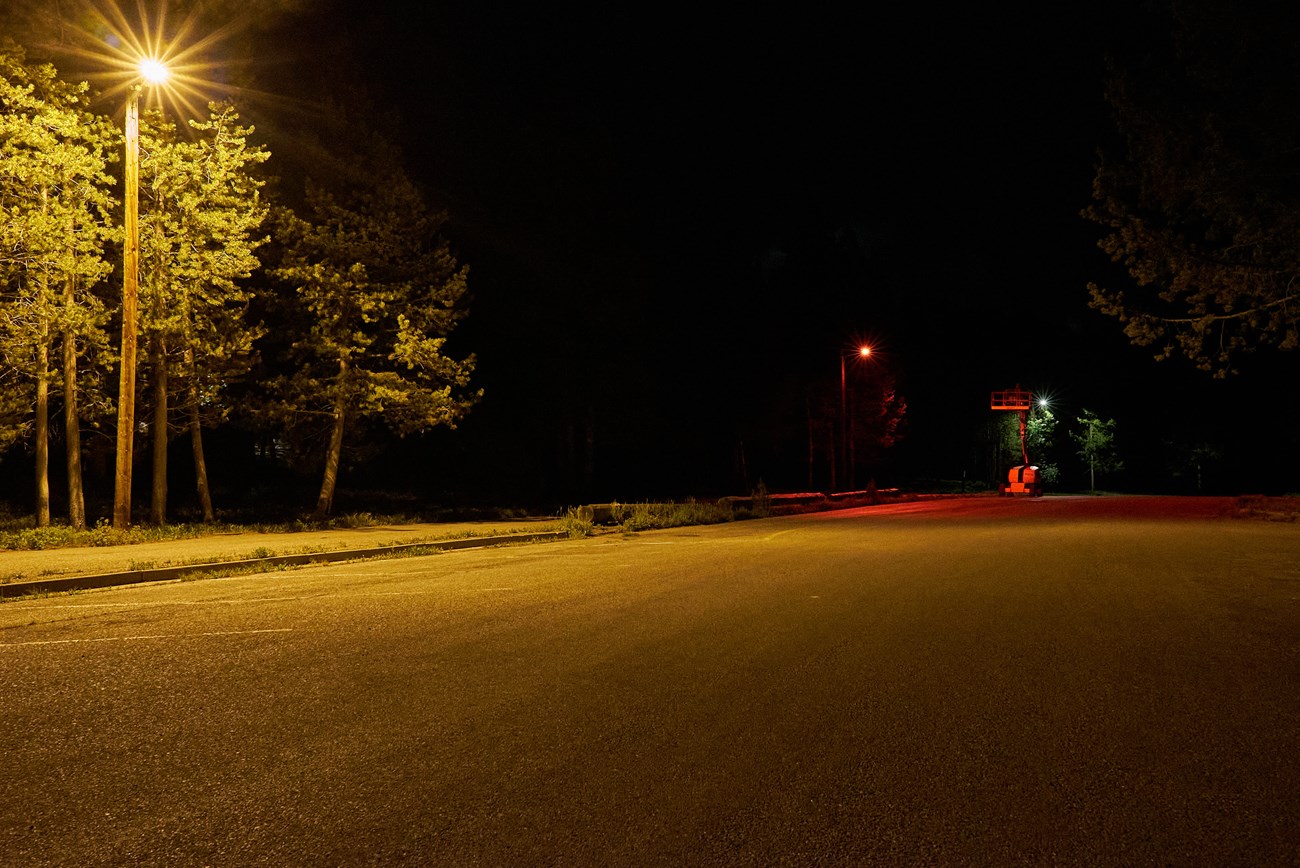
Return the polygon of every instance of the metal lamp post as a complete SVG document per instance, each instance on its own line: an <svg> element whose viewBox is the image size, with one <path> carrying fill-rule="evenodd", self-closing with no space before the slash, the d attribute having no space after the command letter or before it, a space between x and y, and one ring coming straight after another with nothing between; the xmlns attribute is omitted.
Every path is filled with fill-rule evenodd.
<svg viewBox="0 0 1300 868"><path fill-rule="evenodd" d="M847 435L847 410L846 367L847 359L851 357L864 358L869 357L872 351L870 346L863 345L859 347L856 353L848 355L841 355L841 412L840 416L841 472L847 479L848 457L850 450ZM835 486L834 472L831 485Z"/></svg>

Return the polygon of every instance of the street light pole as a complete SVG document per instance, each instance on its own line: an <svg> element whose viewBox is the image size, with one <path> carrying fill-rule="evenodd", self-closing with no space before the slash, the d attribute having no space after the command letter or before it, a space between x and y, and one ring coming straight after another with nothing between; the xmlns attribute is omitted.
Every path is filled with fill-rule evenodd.
<svg viewBox="0 0 1300 868"><path fill-rule="evenodd" d="M847 444L846 435L847 406L846 401L846 356L841 353L841 397L840 420L840 453L839 470L841 477L840 483L845 473ZM842 489L844 485L837 486Z"/></svg>
<svg viewBox="0 0 1300 868"><path fill-rule="evenodd" d="M126 108L124 183L124 229L121 361L117 427L115 490L113 527L123 531L130 526L135 394L139 257L138 208L139 162L139 100L142 86L136 85L131 89Z"/></svg>
<svg viewBox="0 0 1300 868"><path fill-rule="evenodd" d="M849 468L849 464L852 448L848 441L847 430L847 417L846 361L851 356L841 354L841 397L840 420L840 469L841 483L846 480L851 480L852 474ZM870 346L862 344L852 356L863 358L868 357L872 351ZM833 472L832 487L836 485ZM832 465L834 466L834 456L832 456ZM845 487L841 484L840 489Z"/></svg>
<svg viewBox="0 0 1300 868"><path fill-rule="evenodd" d="M123 284L121 358L117 429L114 510L114 529L125 530L130 526L135 404L139 256L138 204L139 200L139 102L144 84L162 85L169 78L169 70L162 60L143 56L135 66L141 79L130 87L126 110L125 133Z"/></svg>

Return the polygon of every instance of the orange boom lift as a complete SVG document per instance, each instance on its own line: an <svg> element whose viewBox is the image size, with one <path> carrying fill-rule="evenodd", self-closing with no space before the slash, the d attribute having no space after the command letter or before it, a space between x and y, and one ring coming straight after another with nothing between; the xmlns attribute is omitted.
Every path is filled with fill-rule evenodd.
<svg viewBox="0 0 1300 868"><path fill-rule="evenodd" d="M1025 443L1028 415L1033 403L1033 394L1017 385L1014 389L995 391L991 394L991 411L1013 411L1018 413L1019 423L1019 432L1023 464L1010 468L1007 481L999 485L999 496L1025 495L1037 498L1043 494L1039 468L1029 462Z"/></svg>

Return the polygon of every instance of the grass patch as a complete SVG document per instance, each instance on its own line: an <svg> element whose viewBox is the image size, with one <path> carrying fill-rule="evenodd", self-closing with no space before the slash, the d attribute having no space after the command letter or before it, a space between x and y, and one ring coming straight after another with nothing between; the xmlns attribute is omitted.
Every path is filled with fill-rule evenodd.
<svg viewBox="0 0 1300 868"><path fill-rule="evenodd" d="M54 524L47 527L36 527L33 517L0 516L0 550L42 550L69 547L102 547L179 540L208 536L245 533L285 534L336 529L346 529L418 523L423 519L404 515L379 515L363 512L333 517L323 521L296 520L277 523L258 523L243 525L221 522L132 527L126 530L115 530L105 518L89 529L78 531L65 524ZM254 554L255 557L271 556L272 552L262 549L267 554ZM471 530L458 536L475 536Z"/></svg>
<svg viewBox="0 0 1300 868"><path fill-rule="evenodd" d="M261 564L242 564L228 567L216 566L209 569L197 569L191 572L184 573L176 579L180 582L189 582L207 579L229 578L250 575L295 570L309 565L304 564L263 563Z"/></svg>
<svg viewBox="0 0 1300 868"><path fill-rule="evenodd" d="M375 555L368 556L359 560L383 560L419 557L445 553L447 550L434 544L421 544Z"/></svg>
<svg viewBox="0 0 1300 868"><path fill-rule="evenodd" d="M41 550L65 547L101 547L174 540L242 531L237 526L219 523L165 525L158 527L133 527L126 530L115 530L106 520L102 520L95 527L80 531L66 525L53 525L46 527L34 527L30 518L23 521L10 522L8 527L0 531L0 549L17 550Z"/></svg>

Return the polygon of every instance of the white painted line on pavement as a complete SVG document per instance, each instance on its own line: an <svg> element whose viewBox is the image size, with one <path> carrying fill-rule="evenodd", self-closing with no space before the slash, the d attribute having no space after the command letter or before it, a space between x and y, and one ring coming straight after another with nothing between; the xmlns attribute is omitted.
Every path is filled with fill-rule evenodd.
<svg viewBox="0 0 1300 868"><path fill-rule="evenodd" d="M76 639L49 640L9 643L0 643L0 648L13 648L30 646L95 643L102 642L155 640L162 639L180 639L202 637L235 636L292 632L293 628L258 629L257 630L204 632L192 634L164 634Z"/></svg>
<svg viewBox="0 0 1300 868"><path fill-rule="evenodd" d="M756 541L753 537L732 538L721 538L707 539L690 537L661 541L643 540L641 544L653 546L690 545L751 544ZM791 530L782 530L757 538L757 542L768 542L778 537L794 532Z"/></svg>
<svg viewBox="0 0 1300 868"><path fill-rule="evenodd" d="M477 588L471 587L469 588L437 588L425 590L401 591L382 592L378 591L350 593L340 593L325 595L331 598L382 597L422 596L437 595L446 595L456 593L469 593L491 591L514 591L515 587L499 587Z"/></svg>
<svg viewBox="0 0 1300 868"><path fill-rule="evenodd" d="M293 596L280 596L242 599L232 598L205 600L163 600L119 602L55 603L42 602L28 605L12 604L5 607L5 611L114 608L121 609L160 608L170 606L184 606L199 607L213 605L246 605L271 602L297 602L307 600L443 595L468 593L515 591L515 586L506 587L468 588L432 588L425 590L399 591L390 592L370 591L331 593L327 592ZM43 644L39 643L0 643L0 647L15 647L25 644ZM121 641L122 639L91 640L58 640L65 642L100 641ZM124 639L145 638L171 638L170 634L166 636L123 637ZM196 634L201 635L227 635L223 634Z"/></svg>

